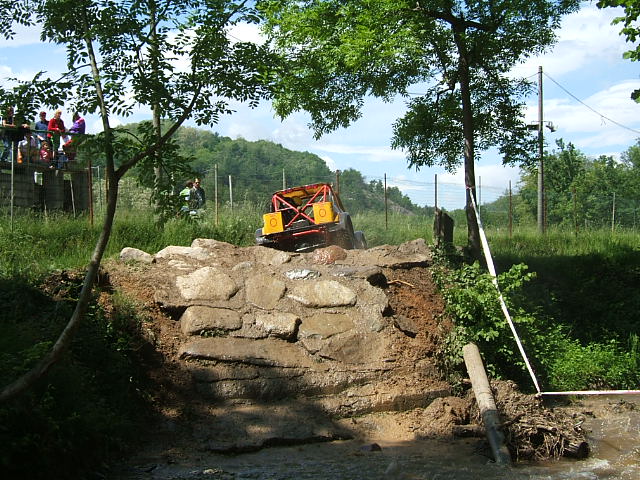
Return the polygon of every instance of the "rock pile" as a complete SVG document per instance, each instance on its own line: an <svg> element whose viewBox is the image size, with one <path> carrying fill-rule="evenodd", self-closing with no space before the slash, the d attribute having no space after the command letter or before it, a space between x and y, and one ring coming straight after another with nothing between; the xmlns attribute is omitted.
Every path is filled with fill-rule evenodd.
<svg viewBox="0 0 640 480"><path fill-rule="evenodd" d="M276 438L286 442L295 439L341 438L353 435L332 420L374 412L409 409L428 405L434 398L448 394L448 384L435 381L435 368L429 359L416 360L405 354L414 338L397 328L398 321L385 293L388 271L430 264L430 252L424 241L418 240L397 246L383 246L370 249L345 251L336 246L305 254L288 253L257 246L244 248L209 239L196 239L190 247L168 247L153 255L131 249L122 250L121 260L147 263L145 277L155 290L154 301L180 323L180 343L177 354L197 383L199 392L211 401L211 412L225 417L204 435L210 449L217 450L252 448Z"/></svg>

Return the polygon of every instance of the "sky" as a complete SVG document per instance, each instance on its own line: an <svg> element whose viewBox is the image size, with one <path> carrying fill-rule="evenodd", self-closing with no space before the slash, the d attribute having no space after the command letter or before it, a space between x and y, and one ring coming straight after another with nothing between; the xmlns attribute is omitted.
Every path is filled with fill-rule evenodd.
<svg viewBox="0 0 640 480"><path fill-rule="evenodd" d="M556 132L545 131L545 143L553 150L557 138L571 143L588 156L611 155L618 156L640 138L640 105L629 98L631 91L640 87L640 64L623 59L623 53L632 48L619 33L620 27L611 25L612 19L622 11L617 9L597 9L593 3L585 3L584 9L565 18L558 33L558 42L545 55L529 59L514 70L513 74L537 81L539 65L543 70L543 98L544 122L553 122ZM404 98L388 103L372 98L366 101L362 118L347 128L338 130L315 140L308 126L309 116L304 113L297 113L283 120L276 117L268 102L262 102L256 110L234 103L235 114L223 118L211 130L225 136L253 141L263 139L278 143L289 149L316 153L333 170L357 169L369 180L387 178L387 184L399 188L419 205L434 205L437 179L437 204L448 209L461 208L464 204L463 167L453 175L440 168L409 169L404 152L390 148L393 123L406 112ZM0 39L0 81L8 83L8 78L30 79L41 69L53 75L64 70L66 60L64 48L40 43L38 30L21 28L12 41ZM510 182L515 192L520 174L519 169L503 166L497 151L480 152L481 160L475 165L480 203L490 202L507 191ZM527 100L526 122L538 121L538 89ZM234 38L244 40L257 39L257 30L248 26L240 26L231 33ZM140 110L130 117L113 119L113 124L135 122L150 118L150 111ZM86 115L88 132L95 133L102 128L97 116ZM63 110L63 119L70 125L71 113Z"/></svg>

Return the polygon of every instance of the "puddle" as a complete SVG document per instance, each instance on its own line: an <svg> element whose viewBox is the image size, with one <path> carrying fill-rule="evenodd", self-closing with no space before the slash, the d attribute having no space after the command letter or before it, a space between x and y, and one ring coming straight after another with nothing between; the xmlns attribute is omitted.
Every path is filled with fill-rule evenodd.
<svg viewBox="0 0 640 480"><path fill-rule="evenodd" d="M410 480L495 480L499 479L528 480L553 480L576 479L601 480L636 480L640 478L640 396L623 399L598 397L584 400L580 410L585 413L583 427L590 431L589 440L592 455L586 460L562 460L504 468L492 463L483 448L484 442L478 439L449 441L439 440L421 440L397 443L379 442L380 450L369 448L360 441L355 440L265 449L254 453L231 456L202 453L161 463L150 462L139 465L120 476L111 478L157 480L205 479L218 480L256 479L261 480L322 480L326 479L347 480L403 479Z"/></svg>

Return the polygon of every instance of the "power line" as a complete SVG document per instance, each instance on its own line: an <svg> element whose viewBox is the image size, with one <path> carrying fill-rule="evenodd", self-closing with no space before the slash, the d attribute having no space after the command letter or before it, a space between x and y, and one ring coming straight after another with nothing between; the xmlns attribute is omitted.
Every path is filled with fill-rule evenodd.
<svg viewBox="0 0 640 480"><path fill-rule="evenodd" d="M622 128L630 131L634 133L640 134L640 131L626 126L602 114L581 100L570 92L558 82L551 77L546 73L543 74L548 78L554 83L561 89L575 100L599 116L604 119Z"/></svg>

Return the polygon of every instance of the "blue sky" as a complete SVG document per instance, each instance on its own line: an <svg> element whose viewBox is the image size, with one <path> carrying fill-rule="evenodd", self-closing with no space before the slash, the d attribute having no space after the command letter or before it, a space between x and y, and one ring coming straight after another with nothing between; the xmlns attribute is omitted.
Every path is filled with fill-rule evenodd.
<svg viewBox="0 0 640 480"><path fill-rule="evenodd" d="M592 3L585 3L585 8L563 20L558 43L544 56L530 59L513 73L536 80L538 67L543 66L544 120L553 122L557 129L554 133L545 131L547 145L554 146L557 138L572 142L585 154L595 156L605 154L618 155L640 139L640 106L629 98L631 90L640 88L640 65L622 58L623 52L631 48L618 33L620 26L611 26L611 20L620 12L613 9L598 10ZM366 102L362 118L347 129L338 130L316 141L307 127L308 116L301 112L281 121L276 118L267 102L252 110L236 104L236 113L223 119L211 129L225 136L250 140L271 140L293 150L309 151L323 158L331 169L355 168L368 178L377 179L387 175L388 184L397 186L420 205L434 205L434 178L438 176L438 205L456 209L464 204L463 172L461 167L456 174L449 174L438 168L408 169L404 154L389 147L393 122L405 112L403 99L388 104L372 99ZM65 52L63 48L39 43L39 31L35 29L21 29L13 41L0 40L0 78L4 83L9 76L27 80L40 70L48 71L53 76L65 69ZM484 152L476 167L482 202L489 202L506 190L511 179L514 190L519 176L518 168L503 167L496 152ZM538 121L537 92L528 99L527 121ZM240 26L231 35L244 40L258 37L254 28ZM131 117L114 119L114 123L125 123L150 118L149 111L141 110ZM86 117L89 132L100 130L98 118L90 115ZM63 119L70 124L71 112L63 112Z"/></svg>

